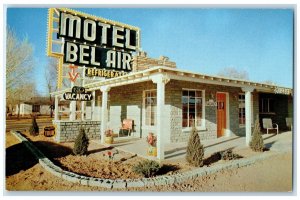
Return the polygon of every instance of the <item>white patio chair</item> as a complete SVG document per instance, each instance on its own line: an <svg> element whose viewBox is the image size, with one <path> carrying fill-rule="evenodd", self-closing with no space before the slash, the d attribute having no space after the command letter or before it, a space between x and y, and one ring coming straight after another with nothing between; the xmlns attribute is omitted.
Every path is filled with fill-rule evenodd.
<svg viewBox="0 0 300 200"><path fill-rule="evenodd" d="M278 135L278 124L274 123L272 123L272 119L268 118L264 118L262 119L263 123L263 128L266 129L267 129L267 135L269 131L269 130L276 129Z"/></svg>

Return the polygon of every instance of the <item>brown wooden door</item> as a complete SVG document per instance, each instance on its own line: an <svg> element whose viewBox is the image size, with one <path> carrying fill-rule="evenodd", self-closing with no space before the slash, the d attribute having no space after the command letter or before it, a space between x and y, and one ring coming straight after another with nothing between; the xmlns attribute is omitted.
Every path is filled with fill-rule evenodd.
<svg viewBox="0 0 300 200"><path fill-rule="evenodd" d="M219 137L224 136L226 127L226 94L224 93L217 93L217 137Z"/></svg>

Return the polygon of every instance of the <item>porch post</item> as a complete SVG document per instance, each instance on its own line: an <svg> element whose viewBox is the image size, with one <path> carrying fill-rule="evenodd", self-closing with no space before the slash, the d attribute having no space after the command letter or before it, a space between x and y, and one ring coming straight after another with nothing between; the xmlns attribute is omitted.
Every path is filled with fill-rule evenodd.
<svg viewBox="0 0 300 200"><path fill-rule="evenodd" d="M81 104L81 121L84 121L85 119L84 115L85 117L85 101L82 101ZM83 66L83 70L82 77L83 75L82 82L82 87L86 86L85 85L85 72L86 68L84 64Z"/></svg>
<svg viewBox="0 0 300 200"><path fill-rule="evenodd" d="M76 110L76 101L70 101L70 112L69 119L70 121L74 121L76 117L76 112L75 114Z"/></svg>
<svg viewBox="0 0 300 200"><path fill-rule="evenodd" d="M75 114L76 110L76 101L70 101L69 108L70 106L70 110L69 119L70 121L74 121L76 117L76 112ZM74 86L74 82L71 81L71 88L75 87Z"/></svg>
<svg viewBox="0 0 300 200"><path fill-rule="evenodd" d="M82 101L81 104L81 120L84 121L85 119L84 120L85 112L85 101Z"/></svg>
<svg viewBox="0 0 300 200"><path fill-rule="evenodd" d="M157 136L157 157L159 160L163 160L164 158L164 144L165 142L163 140L163 121L164 117L163 116L165 105L165 84L170 80L168 77L161 74L157 75L155 75L152 79L153 82L157 84L157 115L156 113L157 118L156 122Z"/></svg>
<svg viewBox="0 0 300 200"><path fill-rule="evenodd" d="M249 145L251 138L251 121L252 117L251 108L252 103L251 102L251 96L252 96L251 92L253 92L254 88L250 87L246 87L241 89L245 92L245 123L246 141L246 146L250 146Z"/></svg>
<svg viewBox="0 0 300 200"><path fill-rule="evenodd" d="M91 104L91 120L94 120L94 116L95 110L94 112L95 108L95 97L96 99L95 95L95 91L96 90L92 91L92 94L93 98Z"/></svg>
<svg viewBox="0 0 300 200"><path fill-rule="evenodd" d="M56 122L59 118L58 114L59 115L58 109L59 110L58 95L55 95L55 108L54 112L55 110L54 115L54 119Z"/></svg>
<svg viewBox="0 0 300 200"><path fill-rule="evenodd" d="M106 86L101 86L100 91L101 89L102 95L102 104L101 121L101 143L104 143L104 136L105 138L104 134L107 128L108 112L107 107L108 93L110 89L110 87Z"/></svg>

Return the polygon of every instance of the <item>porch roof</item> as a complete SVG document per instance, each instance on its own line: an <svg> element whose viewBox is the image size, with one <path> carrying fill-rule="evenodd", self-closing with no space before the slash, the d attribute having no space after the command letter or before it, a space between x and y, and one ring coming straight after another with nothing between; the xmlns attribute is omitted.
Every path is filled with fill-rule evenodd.
<svg viewBox="0 0 300 200"><path fill-rule="evenodd" d="M226 86L246 88L244 87L250 87L255 89L259 92L276 93L284 94L288 95L293 93L291 88L282 87L274 85L267 84L254 82L247 80L237 79L218 76L214 76L197 73L189 71L172 68L167 67L163 66L157 66L146 70L135 72L133 72L123 76L104 80L91 83L84 85L87 91L92 91L98 89L102 86L116 87L119 86L137 83L147 81L152 81L152 76L158 74L162 74L166 76L172 80L177 80L195 82ZM71 88L66 89L58 91L51 93L53 95L58 95L71 90Z"/></svg>

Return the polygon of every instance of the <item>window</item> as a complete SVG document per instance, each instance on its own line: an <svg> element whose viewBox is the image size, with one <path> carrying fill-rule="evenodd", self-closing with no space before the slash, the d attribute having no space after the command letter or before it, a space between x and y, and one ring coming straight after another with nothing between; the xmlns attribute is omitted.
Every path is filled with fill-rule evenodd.
<svg viewBox="0 0 300 200"><path fill-rule="evenodd" d="M145 91L144 99L145 111L145 125L152 126L154 126L156 123L156 107L157 103L156 90L152 90L150 91Z"/></svg>
<svg viewBox="0 0 300 200"><path fill-rule="evenodd" d="M260 112L263 113L273 113L274 111L274 99L270 98L262 98L260 104Z"/></svg>
<svg viewBox="0 0 300 200"><path fill-rule="evenodd" d="M101 107L102 105L102 101L101 100L102 96L98 95L98 97L96 93L95 102L95 106L97 107Z"/></svg>
<svg viewBox="0 0 300 200"><path fill-rule="evenodd" d="M243 94L239 94L239 125L245 125L245 95Z"/></svg>
<svg viewBox="0 0 300 200"><path fill-rule="evenodd" d="M239 105L239 123L240 127L244 127L245 126L246 118L245 101L245 95L246 94L242 93L240 94L239 95L239 99L238 97ZM253 95L251 95L251 116L252 114L251 123L253 127L254 124L254 118L253 101Z"/></svg>
<svg viewBox="0 0 300 200"><path fill-rule="evenodd" d="M32 105L32 112L40 112L40 105Z"/></svg>
<svg viewBox="0 0 300 200"><path fill-rule="evenodd" d="M204 93L203 91L191 90L183 90L182 93L182 127L192 127L194 124L199 127L199 126L203 126L203 118L204 110L203 112L204 104L204 98L203 100Z"/></svg>

